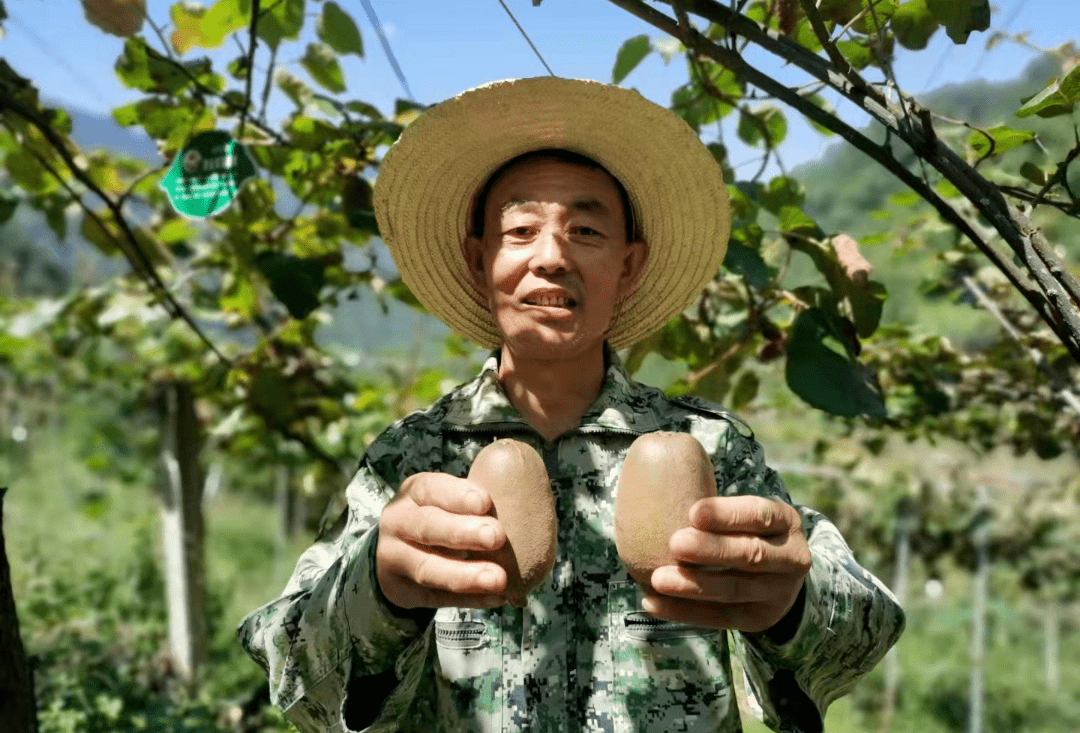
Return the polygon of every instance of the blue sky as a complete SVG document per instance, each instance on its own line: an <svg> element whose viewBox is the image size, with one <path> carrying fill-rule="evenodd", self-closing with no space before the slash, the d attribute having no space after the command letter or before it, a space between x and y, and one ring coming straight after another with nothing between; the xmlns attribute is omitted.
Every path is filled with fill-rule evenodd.
<svg viewBox="0 0 1080 733"><path fill-rule="evenodd" d="M371 0L385 27L415 98L429 104L490 80L544 74L544 69L497 0ZM139 97L116 81L112 68L123 42L86 23L78 0L5 0L9 17L0 46L0 54L20 73L33 79L48 99L103 114ZM659 39L661 33L604 0L546 0L537 8L528 0L505 0L552 68L558 75L609 80L616 53L624 39L643 33ZM945 84L974 78L1005 79L1017 75L1035 54L1010 42L985 51L990 32L973 35L965 46L955 46L940 30L926 51L900 53L896 69L901 86L915 95ZM1080 37L1080 15L1073 0L996 0L992 30L1029 31L1032 44L1050 48ZM346 98L361 98L385 110L404 94L388 64L359 0L338 0L360 25L366 47L366 59L348 58L344 63L348 88ZM672 90L686 79L685 63L678 59L667 66L654 54L623 82L661 104L668 105ZM815 157L836 138L823 138L792 118L790 136L782 151L785 164L791 166ZM168 25L170 1L148 0L149 15L160 25ZM217 51L194 50L190 56L208 54L227 62L239 54L236 44L229 40ZM769 56L760 52L749 57L765 70L783 75L785 71ZM304 46L293 44L282 57L299 77L305 75L296 62ZM732 163L753 166L753 151L732 150ZM271 108L271 116L286 114L291 106L285 101ZM308 13L317 14L318 4L308 0ZM152 44L158 43L149 27L143 27Z"/></svg>

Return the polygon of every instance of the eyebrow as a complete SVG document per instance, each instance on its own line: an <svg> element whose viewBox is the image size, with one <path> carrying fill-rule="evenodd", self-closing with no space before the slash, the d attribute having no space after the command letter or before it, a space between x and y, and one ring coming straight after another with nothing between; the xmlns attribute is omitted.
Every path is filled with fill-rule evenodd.
<svg viewBox="0 0 1080 733"><path fill-rule="evenodd" d="M609 207L599 200L594 198L575 199L569 204L572 210L588 213L605 213L609 212ZM504 213L511 209L519 207L530 208L538 204L538 201L522 199L512 199L504 203L499 212Z"/></svg>

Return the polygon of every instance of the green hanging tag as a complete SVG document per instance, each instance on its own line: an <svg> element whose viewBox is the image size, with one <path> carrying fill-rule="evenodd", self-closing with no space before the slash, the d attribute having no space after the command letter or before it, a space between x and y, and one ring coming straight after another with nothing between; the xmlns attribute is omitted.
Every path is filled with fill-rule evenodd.
<svg viewBox="0 0 1080 733"><path fill-rule="evenodd" d="M203 219L216 215L228 207L244 182L255 174L254 162L242 144L234 140L229 133L217 130L200 133L193 137L178 154L160 184L177 212L188 217Z"/></svg>

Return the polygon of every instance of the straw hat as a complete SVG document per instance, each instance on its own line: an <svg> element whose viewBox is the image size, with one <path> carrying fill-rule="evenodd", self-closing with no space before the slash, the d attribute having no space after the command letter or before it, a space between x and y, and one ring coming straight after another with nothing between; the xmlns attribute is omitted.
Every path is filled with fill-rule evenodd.
<svg viewBox="0 0 1080 733"><path fill-rule="evenodd" d="M647 337L688 306L718 270L726 250L730 225L729 202L719 165L685 121L634 91L590 81L543 77L496 82L470 90L430 108L408 126L385 157L374 189L374 207L382 238L389 247L402 278L421 303L455 331L490 349L502 341L485 299L468 272L461 247L469 229L474 198L489 176L508 160L532 150L558 148L585 155L603 166L625 186L641 233L650 246L650 259L635 291L622 304L607 337L613 347L622 349Z"/></svg>

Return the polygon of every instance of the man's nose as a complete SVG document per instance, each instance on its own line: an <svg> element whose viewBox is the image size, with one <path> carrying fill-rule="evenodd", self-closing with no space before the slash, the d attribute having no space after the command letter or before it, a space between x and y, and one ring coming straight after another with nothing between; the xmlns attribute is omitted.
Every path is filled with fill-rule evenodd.
<svg viewBox="0 0 1080 733"><path fill-rule="evenodd" d="M566 271L570 265L567 255L567 242L557 231L545 230L540 233L535 242L535 248L531 263L534 270L548 274L561 273Z"/></svg>

